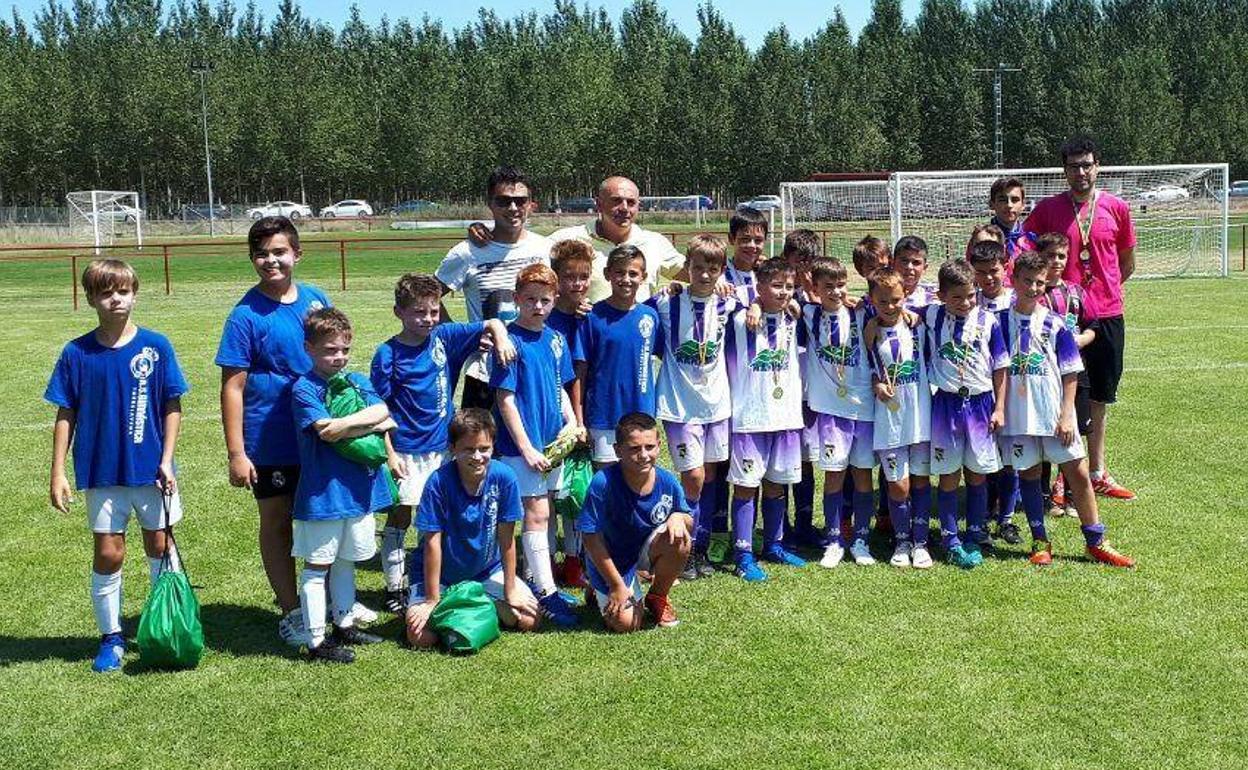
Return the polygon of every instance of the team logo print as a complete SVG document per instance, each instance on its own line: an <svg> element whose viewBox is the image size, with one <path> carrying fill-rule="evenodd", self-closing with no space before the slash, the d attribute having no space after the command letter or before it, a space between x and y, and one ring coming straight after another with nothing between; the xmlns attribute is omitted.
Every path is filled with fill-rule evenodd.
<svg viewBox="0 0 1248 770"><path fill-rule="evenodd" d="M156 362L158 362L160 357L158 352L154 347L146 346L130 360L129 367L132 375L139 380L146 380L154 371Z"/></svg>
<svg viewBox="0 0 1248 770"><path fill-rule="evenodd" d="M1064 318L1066 329L1074 334L1078 329L1078 316L1074 313L1068 312Z"/></svg>
<svg viewBox="0 0 1248 770"><path fill-rule="evenodd" d="M914 383L918 381L919 369L917 360L908 360L902 362L889 364L885 367L888 379L895 385L901 385Z"/></svg>
<svg viewBox="0 0 1248 770"><path fill-rule="evenodd" d="M834 459L835 453L835 446L832 444L824 444L823 452L823 456L825 460L830 461Z"/></svg>
<svg viewBox="0 0 1248 770"><path fill-rule="evenodd" d="M719 350L719 343L713 339L700 344L694 340L686 340L675 350L675 358L679 363L701 365L714 362Z"/></svg>
<svg viewBox="0 0 1248 770"><path fill-rule="evenodd" d="M765 349L758 352L750 364L751 371L784 371L788 369L789 359L789 351L781 349Z"/></svg>
<svg viewBox="0 0 1248 770"><path fill-rule="evenodd" d="M939 447L934 447L932 451L933 451L933 459L939 462L943 461L944 457L944 449Z"/></svg>
<svg viewBox="0 0 1248 770"><path fill-rule="evenodd" d="M443 342L440 338L435 339L430 352L431 359L437 366L441 367L445 366L447 362L447 358Z"/></svg>
<svg viewBox="0 0 1248 770"><path fill-rule="evenodd" d="M284 488L286 484L286 479L284 475L281 471L273 471L271 478L272 488L279 489Z"/></svg>
<svg viewBox="0 0 1248 770"><path fill-rule="evenodd" d="M1023 375L1043 375L1045 371L1045 358L1042 352L1034 351L1029 353L1018 353L1011 357L1009 369L1009 373L1016 376Z"/></svg>
<svg viewBox="0 0 1248 770"><path fill-rule="evenodd" d="M889 471L895 471L897 467L897 458L895 454L891 454L885 457L885 463Z"/></svg>
<svg viewBox="0 0 1248 770"><path fill-rule="evenodd" d="M820 360L833 365L856 366L858 362L858 346L852 338L848 344L835 346L831 345L825 345L818 348L816 352Z"/></svg>
<svg viewBox="0 0 1248 770"><path fill-rule="evenodd" d="M643 338L648 338L654 330L654 320L648 315L643 315L638 322L638 330Z"/></svg>
<svg viewBox="0 0 1248 770"><path fill-rule="evenodd" d="M679 457L683 459L687 457L687 443L682 443L677 445L677 453Z"/></svg>
<svg viewBox="0 0 1248 770"><path fill-rule="evenodd" d="M551 338L550 346L553 354L556 360L561 359L564 349L565 344L563 335L556 333Z"/></svg>
<svg viewBox="0 0 1248 770"><path fill-rule="evenodd" d="M312 300L309 304L309 312L324 309L324 304L318 300Z"/></svg>
<svg viewBox="0 0 1248 770"><path fill-rule="evenodd" d="M1023 454L1024 449L1023 445L1019 443L1016 443L1012 445L1013 458L1021 458Z"/></svg>
<svg viewBox="0 0 1248 770"><path fill-rule="evenodd" d="M955 366L965 365L971 361L975 354L975 345L970 342L965 342L959 345L950 339L942 345L938 352L940 358Z"/></svg>
<svg viewBox="0 0 1248 770"><path fill-rule="evenodd" d="M753 471L754 463L753 459L746 458L742 460L742 466L745 473L750 473Z"/></svg>
<svg viewBox="0 0 1248 770"><path fill-rule="evenodd" d="M658 525L664 522L670 517L673 506L673 500L671 495L665 494L661 496L660 501L650 510L650 517L652 524Z"/></svg>

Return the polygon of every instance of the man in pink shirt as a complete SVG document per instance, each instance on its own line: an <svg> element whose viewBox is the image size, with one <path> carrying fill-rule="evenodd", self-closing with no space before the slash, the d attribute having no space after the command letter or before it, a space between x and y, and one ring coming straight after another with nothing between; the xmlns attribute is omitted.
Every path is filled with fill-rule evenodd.
<svg viewBox="0 0 1248 770"><path fill-rule="evenodd" d="M1054 232L1066 235L1070 241L1070 257L1062 277L1083 286L1087 312L1097 323L1097 337L1082 352L1090 382L1091 420L1088 444L1091 475L1094 489L1099 494L1123 500L1134 499L1134 493L1119 484L1109 475L1105 460L1107 405L1115 402L1117 388L1122 375L1125 334L1122 286L1134 272L1136 237L1128 205L1124 200L1096 187L1099 164L1098 149L1089 137L1076 137L1067 141L1060 150L1069 191L1040 200L1024 224L1023 230L1039 234Z"/></svg>

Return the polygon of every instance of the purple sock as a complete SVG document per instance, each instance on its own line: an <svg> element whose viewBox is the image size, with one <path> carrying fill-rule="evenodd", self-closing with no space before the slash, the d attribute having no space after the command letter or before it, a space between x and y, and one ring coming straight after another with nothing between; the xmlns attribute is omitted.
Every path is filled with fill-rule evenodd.
<svg viewBox="0 0 1248 770"><path fill-rule="evenodd" d="M912 528L913 541L915 545L926 546L930 535L931 515L931 491L930 486L924 486L920 488L912 488L911 498Z"/></svg>
<svg viewBox="0 0 1248 770"><path fill-rule="evenodd" d="M1081 529L1085 538L1085 542L1088 547L1095 547L1100 546L1103 542L1106 528L1103 523L1088 525L1082 525Z"/></svg>
<svg viewBox="0 0 1248 770"><path fill-rule="evenodd" d="M888 509L895 536L898 542L909 541L911 529L911 514L909 500L897 501L888 496L887 503Z"/></svg>
<svg viewBox="0 0 1248 770"><path fill-rule="evenodd" d="M735 555L752 554L753 548L753 536L755 513L753 494L743 496L734 496L732 503L732 511L731 522L733 537L733 546Z"/></svg>
<svg viewBox="0 0 1248 770"><path fill-rule="evenodd" d="M853 508L853 503L855 492L852 473L846 473L841 491L843 504L841 514L841 519L847 521L852 520Z"/></svg>
<svg viewBox="0 0 1248 770"><path fill-rule="evenodd" d="M1045 526L1043 498L1039 478L1036 479L1020 479L1020 488L1023 505L1029 527L1031 531L1032 538L1036 540L1048 540Z"/></svg>
<svg viewBox="0 0 1248 770"><path fill-rule="evenodd" d="M1003 471L997 471L986 476L986 494L987 510L995 517L999 510L1000 494L1000 479Z"/></svg>
<svg viewBox="0 0 1248 770"><path fill-rule="evenodd" d="M693 518L694 548L695 552L705 554L709 546L711 533L709 515L704 516L701 511L700 498L686 498L690 508L690 514Z"/></svg>
<svg viewBox="0 0 1248 770"><path fill-rule="evenodd" d="M967 525L967 532L968 540L975 543L981 543L987 536L988 494L987 485L982 483L966 485Z"/></svg>
<svg viewBox="0 0 1248 770"><path fill-rule="evenodd" d="M874 494L870 491L855 491L853 495L853 528L855 539L861 538L865 541L868 537L871 517L874 509Z"/></svg>
<svg viewBox="0 0 1248 770"><path fill-rule="evenodd" d="M803 463L801 479L794 487L794 499L795 513L794 517L795 529L800 532L808 532L813 528L814 482L813 466L809 463Z"/></svg>
<svg viewBox="0 0 1248 770"><path fill-rule="evenodd" d="M1019 479L1017 472L1011 467L1006 467L1000 472L999 483L999 508L997 512L997 520L999 524L1005 524L1009 522L1020 499Z"/></svg>
<svg viewBox="0 0 1248 770"><path fill-rule="evenodd" d="M787 499L783 496L775 498L762 498L763 538L764 551L780 545L783 532L783 525L786 519Z"/></svg>
<svg viewBox="0 0 1248 770"><path fill-rule="evenodd" d="M844 545L841 539L838 517L842 509L843 497L840 491L826 492L823 496L823 506L826 534L834 539L837 544Z"/></svg>
<svg viewBox="0 0 1248 770"><path fill-rule="evenodd" d="M942 544L945 549L950 549L958 547L961 543L958 533L958 500L956 490L952 491L937 490L937 509L941 528ZM968 538L973 537L968 529Z"/></svg>
<svg viewBox="0 0 1248 770"><path fill-rule="evenodd" d="M725 475L721 474L712 483L709 496L704 492L703 498L708 498L708 504L712 506L710 527L712 532L727 532L730 528L728 512L729 508L731 488Z"/></svg>

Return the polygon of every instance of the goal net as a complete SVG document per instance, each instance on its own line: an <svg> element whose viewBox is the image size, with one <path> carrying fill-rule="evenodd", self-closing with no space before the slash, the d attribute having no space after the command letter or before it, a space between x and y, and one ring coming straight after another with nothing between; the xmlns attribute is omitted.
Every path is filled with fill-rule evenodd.
<svg viewBox="0 0 1248 770"><path fill-rule="evenodd" d="M688 212L692 214L692 221L698 225L704 224L704 198L699 195L685 195L681 196L641 196L639 200L641 211L650 212Z"/></svg>
<svg viewBox="0 0 1248 770"><path fill-rule="evenodd" d="M935 172L897 172L882 182L783 183L784 229L803 227L831 232L851 224L859 237L869 233L895 241L904 234L918 235L928 242L931 262L963 254L972 226L989 220L988 191L994 179L1014 176L1024 184L1029 204L1069 189L1061 168L1004 170L997 169ZM1226 275L1228 267L1228 169L1227 164L1101 167L1096 186L1121 198L1130 205L1137 236L1136 273L1139 277L1158 277ZM847 254L838 241L836 254Z"/></svg>
<svg viewBox="0 0 1248 770"><path fill-rule="evenodd" d="M138 192L128 191L90 190L70 192L66 197L71 209L77 214L85 228L91 233L97 255L101 246L111 245L118 236L127 237L132 233L138 247L142 246L143 221L146 213L140 208Z"/></svg>

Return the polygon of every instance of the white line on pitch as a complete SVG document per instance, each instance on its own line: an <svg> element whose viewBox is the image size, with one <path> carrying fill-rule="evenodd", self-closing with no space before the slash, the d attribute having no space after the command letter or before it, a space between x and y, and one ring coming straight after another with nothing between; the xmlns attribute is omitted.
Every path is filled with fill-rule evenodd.
<svg viewBox="0 0 1248 770"><path fill-rule="evenodd" d="M1248 329L1248 324L1220 324L1218 325L1195 325L1173 326L1146 327L1128 326L1127 328L1129 332L1160 332L1183 331L1201 331L1225 329L1226 330L1237 330Z"/></svg>
<svg viewBox="0 0 1248 770"><path fill-rule="evenodd" d="M1248 362L1239 361L1216 364L1206 364L1163 366L1125 367L1123 372L1172 372L1195 371L1212 371L1248 368Z"/></svg>

